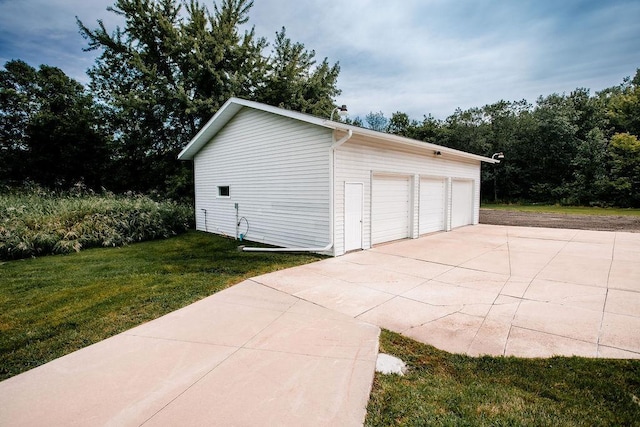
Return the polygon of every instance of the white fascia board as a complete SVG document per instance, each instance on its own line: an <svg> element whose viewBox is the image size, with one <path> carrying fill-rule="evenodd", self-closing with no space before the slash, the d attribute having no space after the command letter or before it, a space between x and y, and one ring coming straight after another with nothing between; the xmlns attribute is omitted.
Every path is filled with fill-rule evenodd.
<svg viewBox="0 0 640 427"><path fill-rule="evenodd" d="M202 128L179 154L177 159L184 160L192 160L198 151L216 135L243 107L247 107L312 124L330 129L347 132L351 131L355 134L379 140L383 142L413 147L423 151L436 151L453 156L472 160L490 163L499 163L499 160L489 158L442 146L395 135L349 125L340 122L336 122L311 115L238 98L230 98Z"/></svg>
<svg viewBox="0 0 640 427"><path fill-rule="evenodd" d="M178 155L178 160L192 160L197 152L221 130L241 108L241 106L234 103L234 99L232 98L225 103L191 140Z"/></svg>
<svg viewBox="0 0 640 427"><path fill-rule="evenodd" d="M192 160L198 151L216 135L243 107L247 107L320 126L335 129L328 123L334 123L314 116L256 102L237 98L230 98L202 128L192 139L178 155L178 159L183 160Z"/></svg>
<svg viewBox="0 0 640 427"><path fill-rule="evenodd" d="M327 121L326 126L338 130L346 132L350 130L355 134L379 140L383 142L408 146L416 148L423 151L430 152L438 151L444 154L468 159L476 161L480 161L494 164L500 162L498 160L454 149L439 145L395 135L363 128L347 125L340 123Z"/></svg>

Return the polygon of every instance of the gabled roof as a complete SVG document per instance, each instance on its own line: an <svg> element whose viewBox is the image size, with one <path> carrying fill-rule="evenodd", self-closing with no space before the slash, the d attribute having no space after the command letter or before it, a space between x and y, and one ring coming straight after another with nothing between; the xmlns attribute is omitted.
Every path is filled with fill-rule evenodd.
<svg viewBox="0 0 640 427"><path fill-rule="evenodd" d="M482 161L490 163L498 163L497 160L434 144L350 125L310 115L239 98L230 98L193 138L179 154L177 159L184 160L192 160L197 153L243 108L250 108L270 113L315 125L329 129L347 132L351 131L353 134L400 146L408 146L433 152L437 151L441 153L477 161Z"/></svg>

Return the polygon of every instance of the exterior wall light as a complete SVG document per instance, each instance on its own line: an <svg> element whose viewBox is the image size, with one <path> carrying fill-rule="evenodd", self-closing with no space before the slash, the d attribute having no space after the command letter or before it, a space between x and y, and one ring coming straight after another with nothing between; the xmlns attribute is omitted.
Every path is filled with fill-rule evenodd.
<svg viewBox="0 0 640 427"><path fill-rule="evenodd" d="M338 112L338 114L340 117L344 117L348 115L347 105L342 105L341 107L337 107L333 109L332 114L331 112L330 120L333 120L333 117L336 112Z"/></svg>
<svg viewBox="0 0 640 427"><path fill-rule="evenodd" d="M494 203L497 203L497 172L494 168ZM505 158L504 153L502 152L497 152L492 155L491 158L499 161Z"/></svg>

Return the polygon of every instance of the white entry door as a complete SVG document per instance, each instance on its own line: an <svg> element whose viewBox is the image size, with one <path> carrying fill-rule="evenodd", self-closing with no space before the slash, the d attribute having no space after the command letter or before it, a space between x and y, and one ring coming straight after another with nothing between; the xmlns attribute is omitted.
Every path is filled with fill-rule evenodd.
<svg viewBox="0 0 640 427"><path fill-rule="evenodd" d="M455 228L473 223L473 208L474 202L473 181L467 180L453 180L452 185L451 223L451 228Z"/></svg>
<svg viewBox="0 0 640 427"><path fill-rule="evenodd" d="M363 192L363 183L345 183L345 190L345 252L362 248Z"/></svg>
<svg viewBox="0 0 640 427"><path fill-rule="evenodd" d="M410 178L406 176L374 176L372 187L372 244L376 244L405 238L409 237L410 229L409 217L410 207L410 193L411 187L410 182Z"/></svg>

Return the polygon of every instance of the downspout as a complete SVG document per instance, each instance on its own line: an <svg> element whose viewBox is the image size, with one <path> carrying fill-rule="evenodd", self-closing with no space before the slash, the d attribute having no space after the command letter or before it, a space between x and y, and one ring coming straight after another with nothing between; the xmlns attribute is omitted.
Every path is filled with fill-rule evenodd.
<svg viewBox="0 0 640 427"><path fill-rule="evenodd" d="M330 250L333 246L333 242L332 242L323 248L273 248L251 247L242 247L243 252L325 252Z"/></svg>
<svg viewBox="0 0 640 427"><path fill-rule="evenodd" d="M334 154L335 156L335 149L342 145L343 144L351 138L353 133L351 129L349 129L346 135L342 138L334 143L331 148L332 148ZM334 155L334 159L335 161L335 157Z"/></svg>
<svg viewBox="0 0 640 427"><path fill-rule="evenodd" d="M334 245L335 224L334 215L335 176L335 153L336 149L347 141L352 137L353 133L351 129L349 129L344 137L332 144L331 149L331 162L330 167L331 171L330 198L330 232L331 240L328 245L322 248L315 248L311 247L303 248L271 248L249 247L242 247L242 251L249 252L325 252L330 250Z"/></svg>

